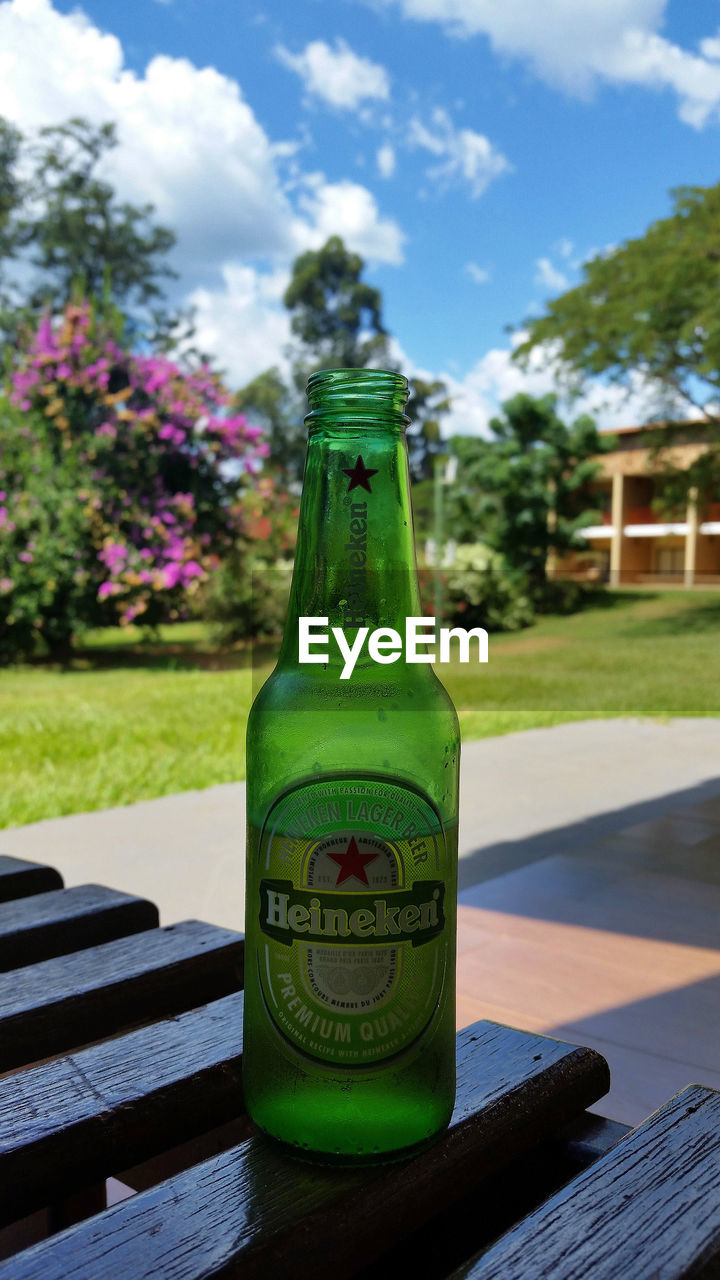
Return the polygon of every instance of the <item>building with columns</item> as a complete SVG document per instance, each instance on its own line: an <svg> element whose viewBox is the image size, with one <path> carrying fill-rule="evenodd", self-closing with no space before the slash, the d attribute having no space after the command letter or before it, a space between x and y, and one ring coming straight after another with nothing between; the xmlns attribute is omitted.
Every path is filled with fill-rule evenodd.
<svg viewBox="0 0 720 1280"><path fill-rule="evenodd" d="M554 572L603 578L613 585L648 582L662 582L692 585L720 585L720 500L700 505L690 489L683 509L673 512L671 519L655 510L652 504L659 491L659 473L665 462L684 470L709 448L706 425L699 421L686 424L680 431L673 431L673 442L658 453L651 447L650 433L656 441L657 426L624 428L615 432L618 447L600 458L601 470L593 485L593 501L603 512L603 523L583 529L590 551L568 555L554 565Z"/></svg>

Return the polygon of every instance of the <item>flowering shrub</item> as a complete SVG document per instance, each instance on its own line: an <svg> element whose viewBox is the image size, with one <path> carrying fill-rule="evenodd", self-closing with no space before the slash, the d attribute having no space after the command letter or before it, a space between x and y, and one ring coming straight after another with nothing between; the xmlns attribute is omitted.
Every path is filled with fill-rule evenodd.
<svg viewBox="0 0 720 1280"><path fill-rule="evenodd" d="M534 615L526 579L519 573L506 568L500 555L483 544L461 544L456 550L453 566L445 572L447 616L452 624L469 628L480 626L491 632L514 631L522 629L532 623Z"/></svg>
<svg viewBox="0 0 720 1280"><path fill-rule="evenodd" d="M202 596L203 613L213 624L216 638L225 644L250 637L276 635L282 632L286 614L299 512L299 499L286 491L271 474L259 477L251 493L246 495L237 513L239 537L232 552L224 560Z"/></svg>
<svg viewBox="0 0 720 1280"><path fill-rule="evenodd" d="M56 324L46 316L17 359L11 375L10 408L0 413L0 621L5 625L5 651L28 652L30 632L55 648L65 646L81 624L142 621L151 624L183 614L187 601L234 545L243 522L243 496L268 449L242 415L230 411L230 395L207 366L188 373L164 356L123 351L109 323L98 320L89 303L68 306Z"/></svg>

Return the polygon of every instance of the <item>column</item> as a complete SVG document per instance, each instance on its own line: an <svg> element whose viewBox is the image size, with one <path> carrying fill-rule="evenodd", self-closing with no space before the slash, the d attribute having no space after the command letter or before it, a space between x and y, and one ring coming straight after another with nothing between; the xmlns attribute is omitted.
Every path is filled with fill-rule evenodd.
<svg viewBox="0 0 720 1280"><path fill-rule="evenodd" d="M688 498L686 518L688 529L685 541L684 556L684 587L692 587L694 583L696 563L698 530L699 525L698 514L698 489L694 487L688 491Z"/></svg>
<svg viewBox="0 0 720 1280"><path fill-rule="evenodd" d="M610 585L617 586L621 581L624 514L624 475L615 473L612 478L612 488L611 519L614 530L610 548Z"/></svg>

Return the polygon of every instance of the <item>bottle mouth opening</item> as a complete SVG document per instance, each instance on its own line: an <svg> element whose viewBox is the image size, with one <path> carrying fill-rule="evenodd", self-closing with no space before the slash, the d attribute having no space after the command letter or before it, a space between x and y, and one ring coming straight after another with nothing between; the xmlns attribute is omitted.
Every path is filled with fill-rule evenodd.
<svg viewBox="0 0 720 1280"><path fill-rule="evenodd" d="M377 416L403 426L410 422L403 411L409 394L407 377L394 371L362 368L321 370L311 375L308 382L307 393L310 411L305 420L309 425L330 418L372 419Z"/></svg>

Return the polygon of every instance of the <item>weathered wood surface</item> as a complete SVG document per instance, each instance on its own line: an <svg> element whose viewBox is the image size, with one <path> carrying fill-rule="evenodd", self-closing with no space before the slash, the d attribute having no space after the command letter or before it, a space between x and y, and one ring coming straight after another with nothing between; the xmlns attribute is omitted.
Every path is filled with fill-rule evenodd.
<svg viewBox="0 0 720 1280"><path fill-rule="evenodd" d="M531 1212L595 1160L604 1155L629 1131L630 1127L584 1112L573 1121L501 1170L497 1170L479 1187L473 1186L446 1210L415 1226L412 1236L400 1240L357 1274L357 1280L396 1280L400 1277L416 1276L426 1280L446 1280L448 1273L489 1245L524 1216Z"/></svg>
<svg viewBox="0 0 720 1280"><path fill-rule="evenodd" d="M85 885L77 887L46 892L0 904L0 971L8 971L159 926L159 914L154 904L144 899L95 885Z"/></svg>
<svg viewBox="0 0 720 1280"><path fill-rule="evenodd" d="M236 993L206 1006L0 1079L0 1223L5 1224L47 1204L62 1186L64 1196L231 1119L242 1109L242 993Z"/></svg>
<svg viewBox="0 0 720 1280"><path fill-rule="evenodd" d="M63 888L63 881L60 873L51 867L18 859L5 855L0 855L0 903L40 893Z"/></svg>
<svg viewBox="0 0 720 1280"><path fill-rule="evenodd" d="M458 1034L458 1097L450 1128L436 1144L407 1163L365 1171L309 1167L284 1156L257 1136L1 1264L0 1280L80 1280L112 1273L113 1280L190 1280L201 1277L266 1277L276 1275L332 1280L354 1274L433 1215L504 1166L608 1090L609 1074L605 1061L594 1051L480 1022Z"/></svg>
<svg viewBox="0 0 720 1280"><path fill-rule="evenodd" d="M607 1154L502 1237L478 1259L455 1271L456 1280L584 1280L676 1280L691 1276L716 1277L720 1275L720 1092L693 1084L662 1107Z"/></svg>
<svg viewBox="0 0 720 1280"><path fill-rule="evenodd" d="M243 986L243 935L192 920L177 925L151 930L0 975L0 1072L28 1064L147 1021L174 1014L227 995Z"/></svg>

